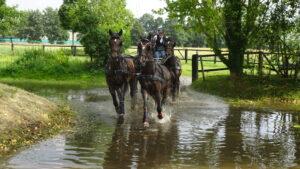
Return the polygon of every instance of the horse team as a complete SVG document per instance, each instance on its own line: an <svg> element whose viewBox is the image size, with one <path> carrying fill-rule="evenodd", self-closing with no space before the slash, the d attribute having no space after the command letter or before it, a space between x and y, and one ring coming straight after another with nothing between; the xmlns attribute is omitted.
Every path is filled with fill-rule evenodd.
<svg viewBox="0 0 300 169"><path fill-rule="evenodd" d="M122 120L125 113L125 107L124 103L126 92L130 86L131 108L134 109L136 102L137 84L139 81L141 88L141 92L143 100L143 123L145 127L149 127L149 117L147 105L148 96L151 96L155 101L157 108L158 118L163 119L162 107L166 102L168 96L171 92L173 101L175 100L179 93L181 69L180 61L174 54L174 48L176 44L172 39L168 38L165 43L165 47L166 57L160 62L154 61L154 47L155 43L151 37L143 38L142 37L138 43L137 50L138 55L135 57L121 55L122 41L122 30L119 32L113 32L109 30L110 39L109 40L109 44L111 51L105 69L106 79L116 112Z"/></svg>

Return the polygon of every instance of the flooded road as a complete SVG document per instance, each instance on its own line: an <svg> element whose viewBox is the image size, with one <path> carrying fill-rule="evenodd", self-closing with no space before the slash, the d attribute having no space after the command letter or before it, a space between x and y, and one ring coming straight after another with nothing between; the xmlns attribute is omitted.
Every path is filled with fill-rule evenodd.
<svg viewBox="0 0 300 169"><path fill-rule="evenodd" d="M165 108L166 118L162 121L157 121L155 112L152 108L153 116L148 129L144 129L142 122L141 100L136 111L127 110L124 124L118 126L116 117L110 96L106 89L79 90L62 90L44 89L34 90L34 92L47 97L51 100L68 103L77 113L78 122L74 128L64 133L39 143L18 153L0 164L0 168L25 169L39 168L46 169L90 169L106 168L110 169L137 168L231 168L300 168L300 129L293 128L294 124L299 123L299 117L298 113L240 109L230 107L220 99L206 94L196 93L187 87L181 94L179 101L169 105ZM129 101L125 104L129 107Z"/></svg>

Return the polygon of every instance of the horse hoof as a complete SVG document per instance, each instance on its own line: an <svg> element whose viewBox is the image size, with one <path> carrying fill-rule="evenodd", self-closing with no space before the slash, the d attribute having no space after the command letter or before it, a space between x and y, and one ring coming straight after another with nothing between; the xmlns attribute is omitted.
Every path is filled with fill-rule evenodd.
<svg viewBox="0 0 300 169"><path fill-rule="evenodd" d="M147 128L149 127L149 122L144 122L144 127Z"/></svg>
<svg viewBox="0 0 300 169"><path fill-rule="evenodd" d="M157 116L160 120L163 119L163 115L161 114L160 114Z"/></svg>

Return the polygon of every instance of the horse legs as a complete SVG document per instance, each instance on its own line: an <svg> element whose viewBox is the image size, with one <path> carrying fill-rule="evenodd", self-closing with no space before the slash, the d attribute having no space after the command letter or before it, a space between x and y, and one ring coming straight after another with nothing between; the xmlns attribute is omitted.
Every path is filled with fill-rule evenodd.
<svg viewBox="0 0 300 169"><path fill-rule="evenodd" d="M176 79L174 82L173 80L171 92L172 92L172 101L174 102L176 100L176 96L177 84Z"/></svg>
<svg viewBox="0 0 300 169"><path fill-rule="evenodd" d="M162 106L165 105L167 98L168 94L168 90L170 89L167 88L163 90L162 95L162 99L161 104Z"/></svg>
<svg viewBox="0 0 300 169"><path fill-rule="evenodd" d="M112 97L114 106L115 107L115 111L119 114L120 108L119 110L119 105L116 94L116 90L111 87L109 87L109 91Z"/></svg>
<svg viewBox="0 0 300 169"><path fill-rule="evenodd" d="M134 77L134 79L130 80L130 89L131 103L131 109L134 110L136 105L136 100L137 100L136 96L137 92L137 81Z"/></svg>
<svg viewBox="0 0 300 169"><path fill-rule="evenodd" d="M162 104L161 96L160 92L157 92L155 95L155 101L157 105L157 110L158 116L156 116L160 119L162 119L163 118L162 113L162 106L161 102Z"/></svg>
<svg viewBox="0 0 300 169"><path fill-rule="evenodd" d="M147 103L148 97L147 99L147 94L146 90L142 89L141 90L142 96L144 104L143 105L144 114L143 117L143 122L145 127L149 127L148 116Z"/></svg>
<svg viewBox="0 0 300 169"><path fill-rule="evenodd" d="M179 96L180 86L180 80L178 76L176 84L176 92L177 98Z"/></svg>
<svg viewBox="0 0 300 169"><path fill-rule="evenodd" d="M119 115L122 116L125 114L125 105L124 107L125 96L128 85L127 83L124 83L121 88L117 90L118 98L119 96L120 108Z"/></svg>

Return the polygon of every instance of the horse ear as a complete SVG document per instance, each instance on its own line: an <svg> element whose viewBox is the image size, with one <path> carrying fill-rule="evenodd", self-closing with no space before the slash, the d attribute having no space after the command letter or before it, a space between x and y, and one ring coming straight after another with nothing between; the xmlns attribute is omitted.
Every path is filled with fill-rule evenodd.
<svg viewBox="0 0 300 169"><path fill-rule="evenodd" d="M109 33L111 37L113 33L111 29L109 29Z"/></svg>
<svg viewBox="0 0 300 169"><path fill-rule="evenodd" d="M123 32L122 28L119 32L119 36L122 36Z"/></svg>

